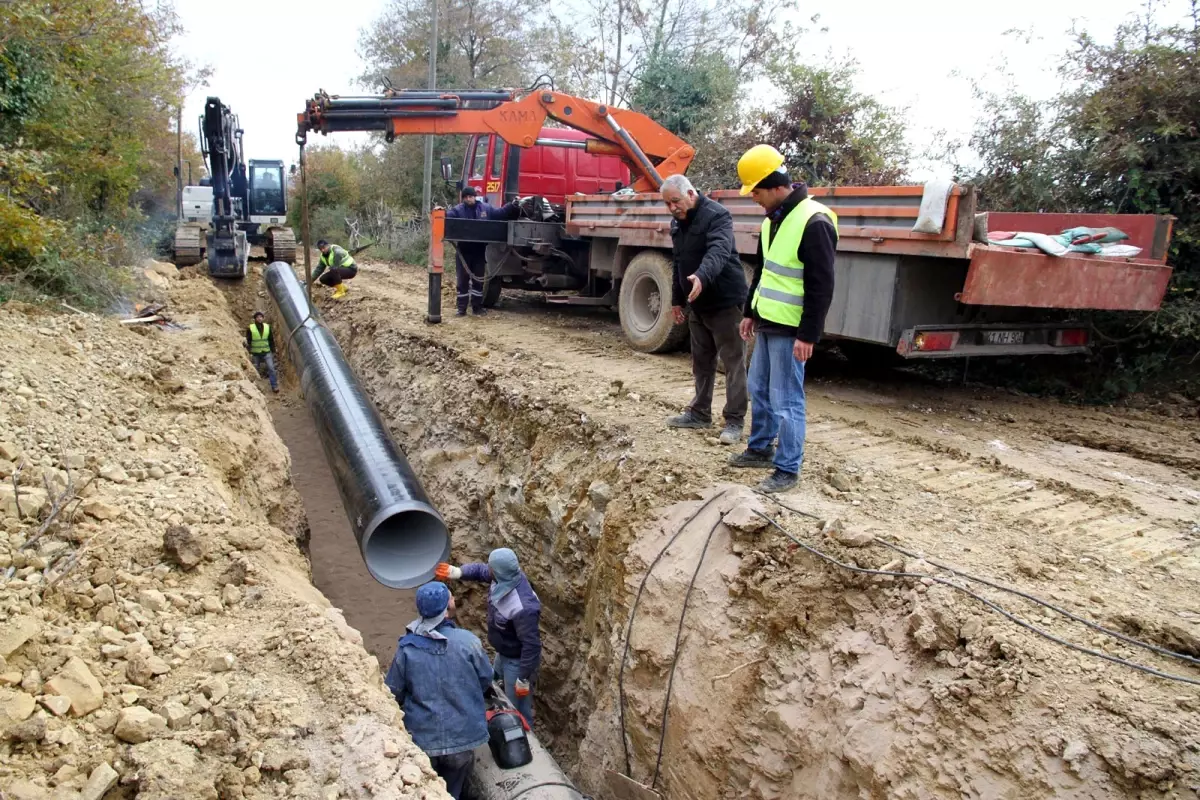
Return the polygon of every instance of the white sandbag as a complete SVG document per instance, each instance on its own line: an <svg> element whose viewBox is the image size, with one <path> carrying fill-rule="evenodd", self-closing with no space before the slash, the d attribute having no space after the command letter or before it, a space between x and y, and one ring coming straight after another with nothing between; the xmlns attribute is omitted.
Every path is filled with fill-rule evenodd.
<svg viewBox="0 0 1200 800"><path fill-rule="evenodd" d="M1103 244L1101 247L1101 254L1106 257L1117 258L1131 258L1135 257L1141 253L1142 248L1136 246L1123 244Z"/></svg>
<svg viewBox="0 0 1200 800"><path fill-rule="evenodd" d="M937 234L942 231L945 221L946 212L950 195L954 187L954 182L947 180L931 180L924 185L922 199L917 220L912 229L914 233Z"/></svg>

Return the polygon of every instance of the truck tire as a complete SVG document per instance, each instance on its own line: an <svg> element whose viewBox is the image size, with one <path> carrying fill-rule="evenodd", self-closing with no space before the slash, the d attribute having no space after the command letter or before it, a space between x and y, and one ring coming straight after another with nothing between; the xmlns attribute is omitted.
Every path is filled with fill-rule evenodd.
<svg viewBox="0 0 1200 800"><path fill-rule="evenodd" d="M644 250L633 257L622 277L618 307L621 324L627 340L634 350L649 353L664 353L677 349L685 340L688 331L687 324L676 325L671 312L672 267L669 259L662 253L652 250Z"/></svg>
<svg viewBox="0 0 1200 800"><path fill-rule="evenodd" d="M484 308L492 308L496 306L501 296L502 284L502 279L498 277L494 277L484 283L484 293L482 303Z"/></svg>

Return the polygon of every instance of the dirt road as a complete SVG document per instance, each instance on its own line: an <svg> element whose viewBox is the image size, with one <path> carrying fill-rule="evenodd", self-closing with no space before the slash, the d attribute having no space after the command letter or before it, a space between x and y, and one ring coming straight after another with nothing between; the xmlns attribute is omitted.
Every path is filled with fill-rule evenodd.
<svg viewBox="0 0 1200 800"><path fill-rule="evenodd" d="M1195 796L1196 689L1072 651L1007 622L974 601L934 583L864 584L761 532L748 539L714 539L686 630L695 641L680 659L666 762L666 797L807 797L1050 796ZM424 324L425 275L416 270L365 263L347 300L327 308L328 320L455 531L455 549L478 557L500 541L523 549L544 600L543 630L549 632L542 710L558 754L595 790L599 765L621 767L621 740L614 724L615 675L631 599L654 552L685 513L675 504L760 477L727 467L715 432L671 431L662 422L691 399L688 356L650 356L628 350L613 314L545 307L526 294L507 298L485 318L455 318L451 292L445 293L443 325ZM919 554L901 559L879 546L838 552L859 566L939 572L920 555L1020 589L1113 629L1200 659L1200 421L1120 409L1083 408L968 386L946 386L900 371L864 379L828 355L810 364L808 446L801 485L785 502L848 530L873 532ZM676 617L708 525L680 548L671 548L650 585L633 636L628 728L637 776L654 763ZM1129 646L1041 608L993 591L990 596L1048 633L1102 653L1199 680L1195 666ZM820 546L839 548L811 522L765 506ZM709 686L732 680L739 702L714 708Z"/></svg>

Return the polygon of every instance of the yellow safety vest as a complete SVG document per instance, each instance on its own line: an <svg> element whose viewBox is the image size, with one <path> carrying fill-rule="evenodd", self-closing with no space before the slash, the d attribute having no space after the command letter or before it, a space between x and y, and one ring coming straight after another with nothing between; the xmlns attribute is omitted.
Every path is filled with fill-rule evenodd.
<svg viewBox="0 0 1200 800"><path fill-rule="evenodd" d="M837 232L837 216L832 210L809 197L800 202L781 222L775 238L771 238L771 219L763 219L761 232L764 260L762 273L752 301L752 307L762 319L788 326L799 326L803 315L804 285L804 264L798 259L798 249L808 222L815 214L826 214Z"/></svg>
<svg viewBox="0 0 1200 800"><path fill-rule="evenodd" d="M250 351L252 355L258 355L265 354L270 352L270 345L269 340L271 332L270 325L264 322L261 333L253 322L249 327L250 339Z"/></svg>
<svg viewBox="0 0 1200 800"><path fill-rule="evenodd" d="M339 267L349 267L355 264L353 257L344 249L335 245L331 245L328 253L323 253L320 258L319 263L326 268L330 268L334 267L333 258L340 253L343 257L340 263L335 265Z"/></svg>

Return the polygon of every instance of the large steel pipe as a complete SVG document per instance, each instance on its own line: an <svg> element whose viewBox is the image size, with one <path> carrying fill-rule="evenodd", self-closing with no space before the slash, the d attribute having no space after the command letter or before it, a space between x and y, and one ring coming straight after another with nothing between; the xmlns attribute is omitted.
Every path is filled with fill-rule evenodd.
<svg viewBox="0 0 1200 800"><path fill-rule="evenodd" d="M302 393L316 427L366 567L376 581L393 588L411 588L431 579L438 562L447 560L451 543L444 520L432 505L402 451L394 444L370 399L366 396L332 334L320 323L290 265L274 261L265 271L266 285L279 311L289 356L299 378Z"/></svg>

